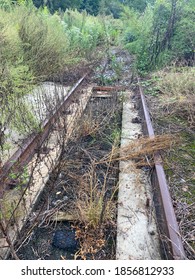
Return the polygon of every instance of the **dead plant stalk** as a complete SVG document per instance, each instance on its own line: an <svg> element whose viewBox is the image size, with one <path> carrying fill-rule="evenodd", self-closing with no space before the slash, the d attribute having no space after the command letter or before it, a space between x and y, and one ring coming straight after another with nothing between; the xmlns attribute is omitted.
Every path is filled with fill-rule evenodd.
<svg viewBox="0 0 195 280"><path fill-rule="evenodd" d="M160 151L170 149L171 147L179 142L179 138L175 136L171 135L158 135L152 138L146 137L144 137L140 138L133 141L129 144L122 148L120 148L114 147L111 152L111 153L97 163L98 164L115 161L124 161L132 159L138 160L138 166L140 161L144 162L143 161L147 155L148 156L152 156L153 158L154 153ZM148 161L148 157L147 157L147 161Z"/></svg>

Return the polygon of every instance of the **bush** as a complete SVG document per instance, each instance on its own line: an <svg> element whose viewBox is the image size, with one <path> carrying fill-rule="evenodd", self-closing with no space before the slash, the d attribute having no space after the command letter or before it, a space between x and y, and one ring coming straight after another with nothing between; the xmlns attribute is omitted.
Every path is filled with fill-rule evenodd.
<svg viewBox="0 0 195 280"><path fill-rule="evenodd" d="M33 87L34 81L34 76L28 65L24 63L22 44L18 32L18 27L13 20L13 10L6 11L4 10L0 10L0 74L0 104L1 102L0 111L0 127L3 132L9 126L10 129L16 123L18 127L20 121L20 127L24 132L24 127L26 122L28 122L28 126L31 128L30 130L34 129L35 125L35 121L32 115L29 120L28 117L30 113L25 104L22 97L31 91ZM4 143L2 133L0 141L2 147ZM21 107L26 109L24 115L24 111L21 112ZM21 105L17 107L18 101ZM27 117L25 121L25 117Z"/></svg>
<svg viewBox="0 0 195 280"><path fill-rule="evenodd" d="M22 45L24 56L25 61L30 68L34 73L37 78L41 80L45 79L53 74L60 72L64 66L66 54L67 39L65 34L59 17L56 15L51 16L50 14L46 14L41 11L36 10L34 7L30 8L26 7L16 7L15 12L16 24L18 24L18 30ZM22 12L22 16L18 16L21 14Z"/></svg>
<svg viewBox="0 0 195 280"><path fill-rule="evenodd" d="M84 11L81 13L75 10L67 10L65 13L63 18L64 22L64 28L68 38L69 38L69 47L72 51L77 53L77 56L90 58L90 56L97 47L101 45L107 47L107 43L117 41L119 32L116 31L118 26L119 26L119 22L115 21L111 16L99 16L95 17L88 14Z"/></svg>
<svg viewBox="0 0 195 280"><path fill-rule="evenodd" d="M176 60L187 60L192 66L194 62L195 36L194 29L195 31L195 21L193 7L193 0L187 2L183 0L179 1L173 0L156 0L153 6L148 5L143 13L136 12L128 7L124 6L121 16L124 24L124 31L122 36L122 40L127 49L137 57L137 68L141 71L148 71L165 66Z"/></svg>
<svg viewBox="0 0 195 280"><path fill-rule="evenodd" d="M128 7L124 7L123 13L121 15L121 19L122 17L124 27L124 31L122 34L122 39L121 39L125 46L131 53L136 55L137 63L137 67L138 69L143 71L147 70L147 66L149 62L148 47L150 43L151 37L151 31L153 19L153 11L151 6L148 6L144 13L142 14L136 12Z"/></svg>

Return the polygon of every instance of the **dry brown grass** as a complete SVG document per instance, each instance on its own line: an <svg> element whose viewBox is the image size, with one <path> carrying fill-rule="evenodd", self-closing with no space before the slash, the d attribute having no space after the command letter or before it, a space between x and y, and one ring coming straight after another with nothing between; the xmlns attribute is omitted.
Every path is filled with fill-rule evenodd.
<svg viewBox="0 0 195 280"><path fill-rule="evenodd" d="M91 167L89 171L85 175L80 178L78 197L74 207L77 215L77 222L75 227L76 231L76 236L79 241L80 247L79 251L75 255L75 259L95 259L97 254L102 250L106 243L106 228L110 226L111 228L115 225L116 213L116 202L112 200L114 190L110 191L109 197L107 197L106 180L107 173L105 173L104 178L104 182L100 183L94 167Z"/></svg>
<svg viewBox="0 0 195 280"><path fill-rule="evenodd" d="M89 170L80 178L79 182L79 189L77 198L74 209L75 209L79 221L76 225L76 235L79 240L80 246L79 251L75 254L75 258L86 259L88 258L95 259L99 253L100 253L107 242L107 229L109 228L111 230L116 227L116 201L114 200L114 196L118 188L118 186L113 185L112 187L108 187L109 176L111 169L111 164L114 150L115 150L114 145L112 151L109 155L108 161L105 164L106 170L102 173L103 179L99 180L99 172L96 165L92 163L89 167Z"/></svg>
<svg viewBox="0 0 195 280"><path fill-rule="evenodd" d="M80 249L76 252L75 257L75 259L80 259L84 260L89 259L95 259L98 252L104 247L106 242L105 239L105 235L102 229L103 228L100 228L92 229L86 226L87 227L82 228L82 230L78 227L76 227L76 238L80 240Z"/></svg>
<svg viewBox="0 0 195 280"><path fill-rule="evenodd" d="M79 187L78 198L75 204L75 207L78 211L79 220L88 227L94 228L95 229L102 226L103 223L108 223L114 219L115 213L115 204L112 199L115 192L118 186L113 186L113 189L109 191L109 199L107 196L108 191L107 186L108 175L110 167L108 162L107 170L103 176L104 176L103 182L100 182L96 173L97 172L94 166L91 166L88 172L81 177Z"/></svg>
<svg viewBox="0 0 195 280"><path fill-rule="evenodd" d="M98 131L100 124L96 121L92 119L93 118L89 116L82 118L82 122L79 128L79 136L81 137L90 136L88 135L93 136L94 136L97 131Z"/></svg>
<svg viewBox="0 0 195 280"><path fill-rule="evenodd" d="M186 95L190 94L190 95L195 93L195 68L193 67L171 67L173 68L164 69L157 72L155 74L158 78L157 82L156 83L159 88L160 92L168 96L173 98L176 97L186 96Z"/></svg>
<svg viewBox="0 0 195 280"><path fill-rule="evenodd" d="M161 94L159 97L160 102L158 106L162 109L165 115L173 116L178 117L187 122L187 123L191 128L195 127L195 67L182 67L178 68L174 67L170 69L165 69L160 71L154 74L158 77L156 82L156 86L157 86Z"/></svg>
<svg viewBox="0 0 195 280"><path fill-rule="evenodd" d="M166 134L164 135L158 135L151 138L149 137L144 137L137 139L133 141L129 144L122 148L118 148L116 146L112 152L112 156L110 159L110 154L109 154L100 161L97 163L105 163L109 160L114 161L118 161L135 160L137 166L151 164L152 166L154 153L164 150L170 149L173 145L178 144L180 140L179 139L176 135L170 135ZM150 157L150 161L149 162L148 157Z"/></svg>

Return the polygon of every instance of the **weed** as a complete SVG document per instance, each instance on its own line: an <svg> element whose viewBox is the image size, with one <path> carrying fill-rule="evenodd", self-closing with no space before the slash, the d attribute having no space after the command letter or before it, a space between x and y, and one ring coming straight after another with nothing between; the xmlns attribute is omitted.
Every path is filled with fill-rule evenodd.
<svg viewBox="0 0 195 280"><path fill-rule="evenodd" d="M79 217L80 221L86 225L95 229L103 224L108 222L113 219L113 208L114 204L109 200L107 200L107 192L106 185L107 177L106 179L107 173L104 175L104 179L101 184L99 180L95 171L93 167L91 167L90 171L82 177L81 185L81 189L78 200L76 203L76 207L79 212Z"/></svg>
<svg viewBox="0 0 195 280"><path fill-rule="evenodd" d="M21 196L21 190L18 189L18 188L9 191L5 193L3 197L0 201L0 220L2 220L6 223L10 222L11 217L12 218L16 219L16 220L22 216L23 212L22 207L22 203L19 204L19 203Z"/></svg>
<svg viewBox="0 0 195 280"><path fill-rule="evenodd" d="M153 114L156 112L156 116L152 115L157 119L159 124L166 122L169 127L171 123L181 127L186 130L193 130L195 123L194 124L195 118L194 120L195 110L194 112L195 99L194 95L195 91L195 85L193 81L195 76L194 68L188 69L185 67L171 67L166 69L156 72L152 75L152 78L142 82L147 92L156 97L156 99L151 99L151 102L158 100L155 105L158 109L153 112Z"/></svg>
<svg viewBox="0 0 195 280"><path fill-rule="evenodd" d="M99 179L93 166L90 168L89 172L82 177L81 186L81 190L78 197L75 207L77 211L80 222L82 225L82 231L80 226L76 226L76 235L80 242L80 249L75 256L75 258L80 258L85 259L89 257L94 258L97 253L105 246L106 242L106 230L108 226L113 227L113 224L116 217L116 203L113 199L117 188L116 187L114 191L108 190L106 186L108 178L109 170L109 163L102 183Z"/></svg>
<svg viewBox="0 0 195 280"><path fill-rule="evenodd" d="M79 133L80 137L84 137L89 136L95 137L95 135L99 128L99 126L98 122L92 119L92 116L87 116L82 119L82 122L79 128Z"/></svg>
<svg viewBox="0 0 195 280"><path fill-rule="evenodd" d="M121 76L123 67L122 63L118 61L116 56L114 55L113 54L111 58L111 62L110 66L113 71L114 69L114 71L116 74L117 79L119 80Z"/></svg>
<svg viewBox="0 0 195 280"><path fill-rule="evenodd" d="M173 66L155 73L154 77L159 77L154 80L158 83L156 83L160 90L162 94L173 97L177 97L181 99L183 97L190 94L190 95L195 93L195 85L194 81L195 75L195 70L192 66L192 68L184 67L175 67Z"/></svg>

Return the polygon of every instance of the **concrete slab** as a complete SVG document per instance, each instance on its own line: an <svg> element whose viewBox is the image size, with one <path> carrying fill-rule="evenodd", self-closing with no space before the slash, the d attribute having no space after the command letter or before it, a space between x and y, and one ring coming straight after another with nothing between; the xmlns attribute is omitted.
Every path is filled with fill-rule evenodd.
<svg viewBox="0 0 195 280"><path fill-rule="evenodd" d="M117 231L117 240L116 259L123 260L140 260L161 259L160 252L160 246L156 223L155 220L155 211L152 205L152 190L147 178L147 174L142 170L135 167L135 163L131 160L120 162L119 187L118 208ZM122 148L129 144L140 136L141 132L141 124L137 123L132 123L132 119L139 116L138 114L131 99L132 92L125 92L125 101L123 105L122 127L121 144L121 148Z"/></svg>

